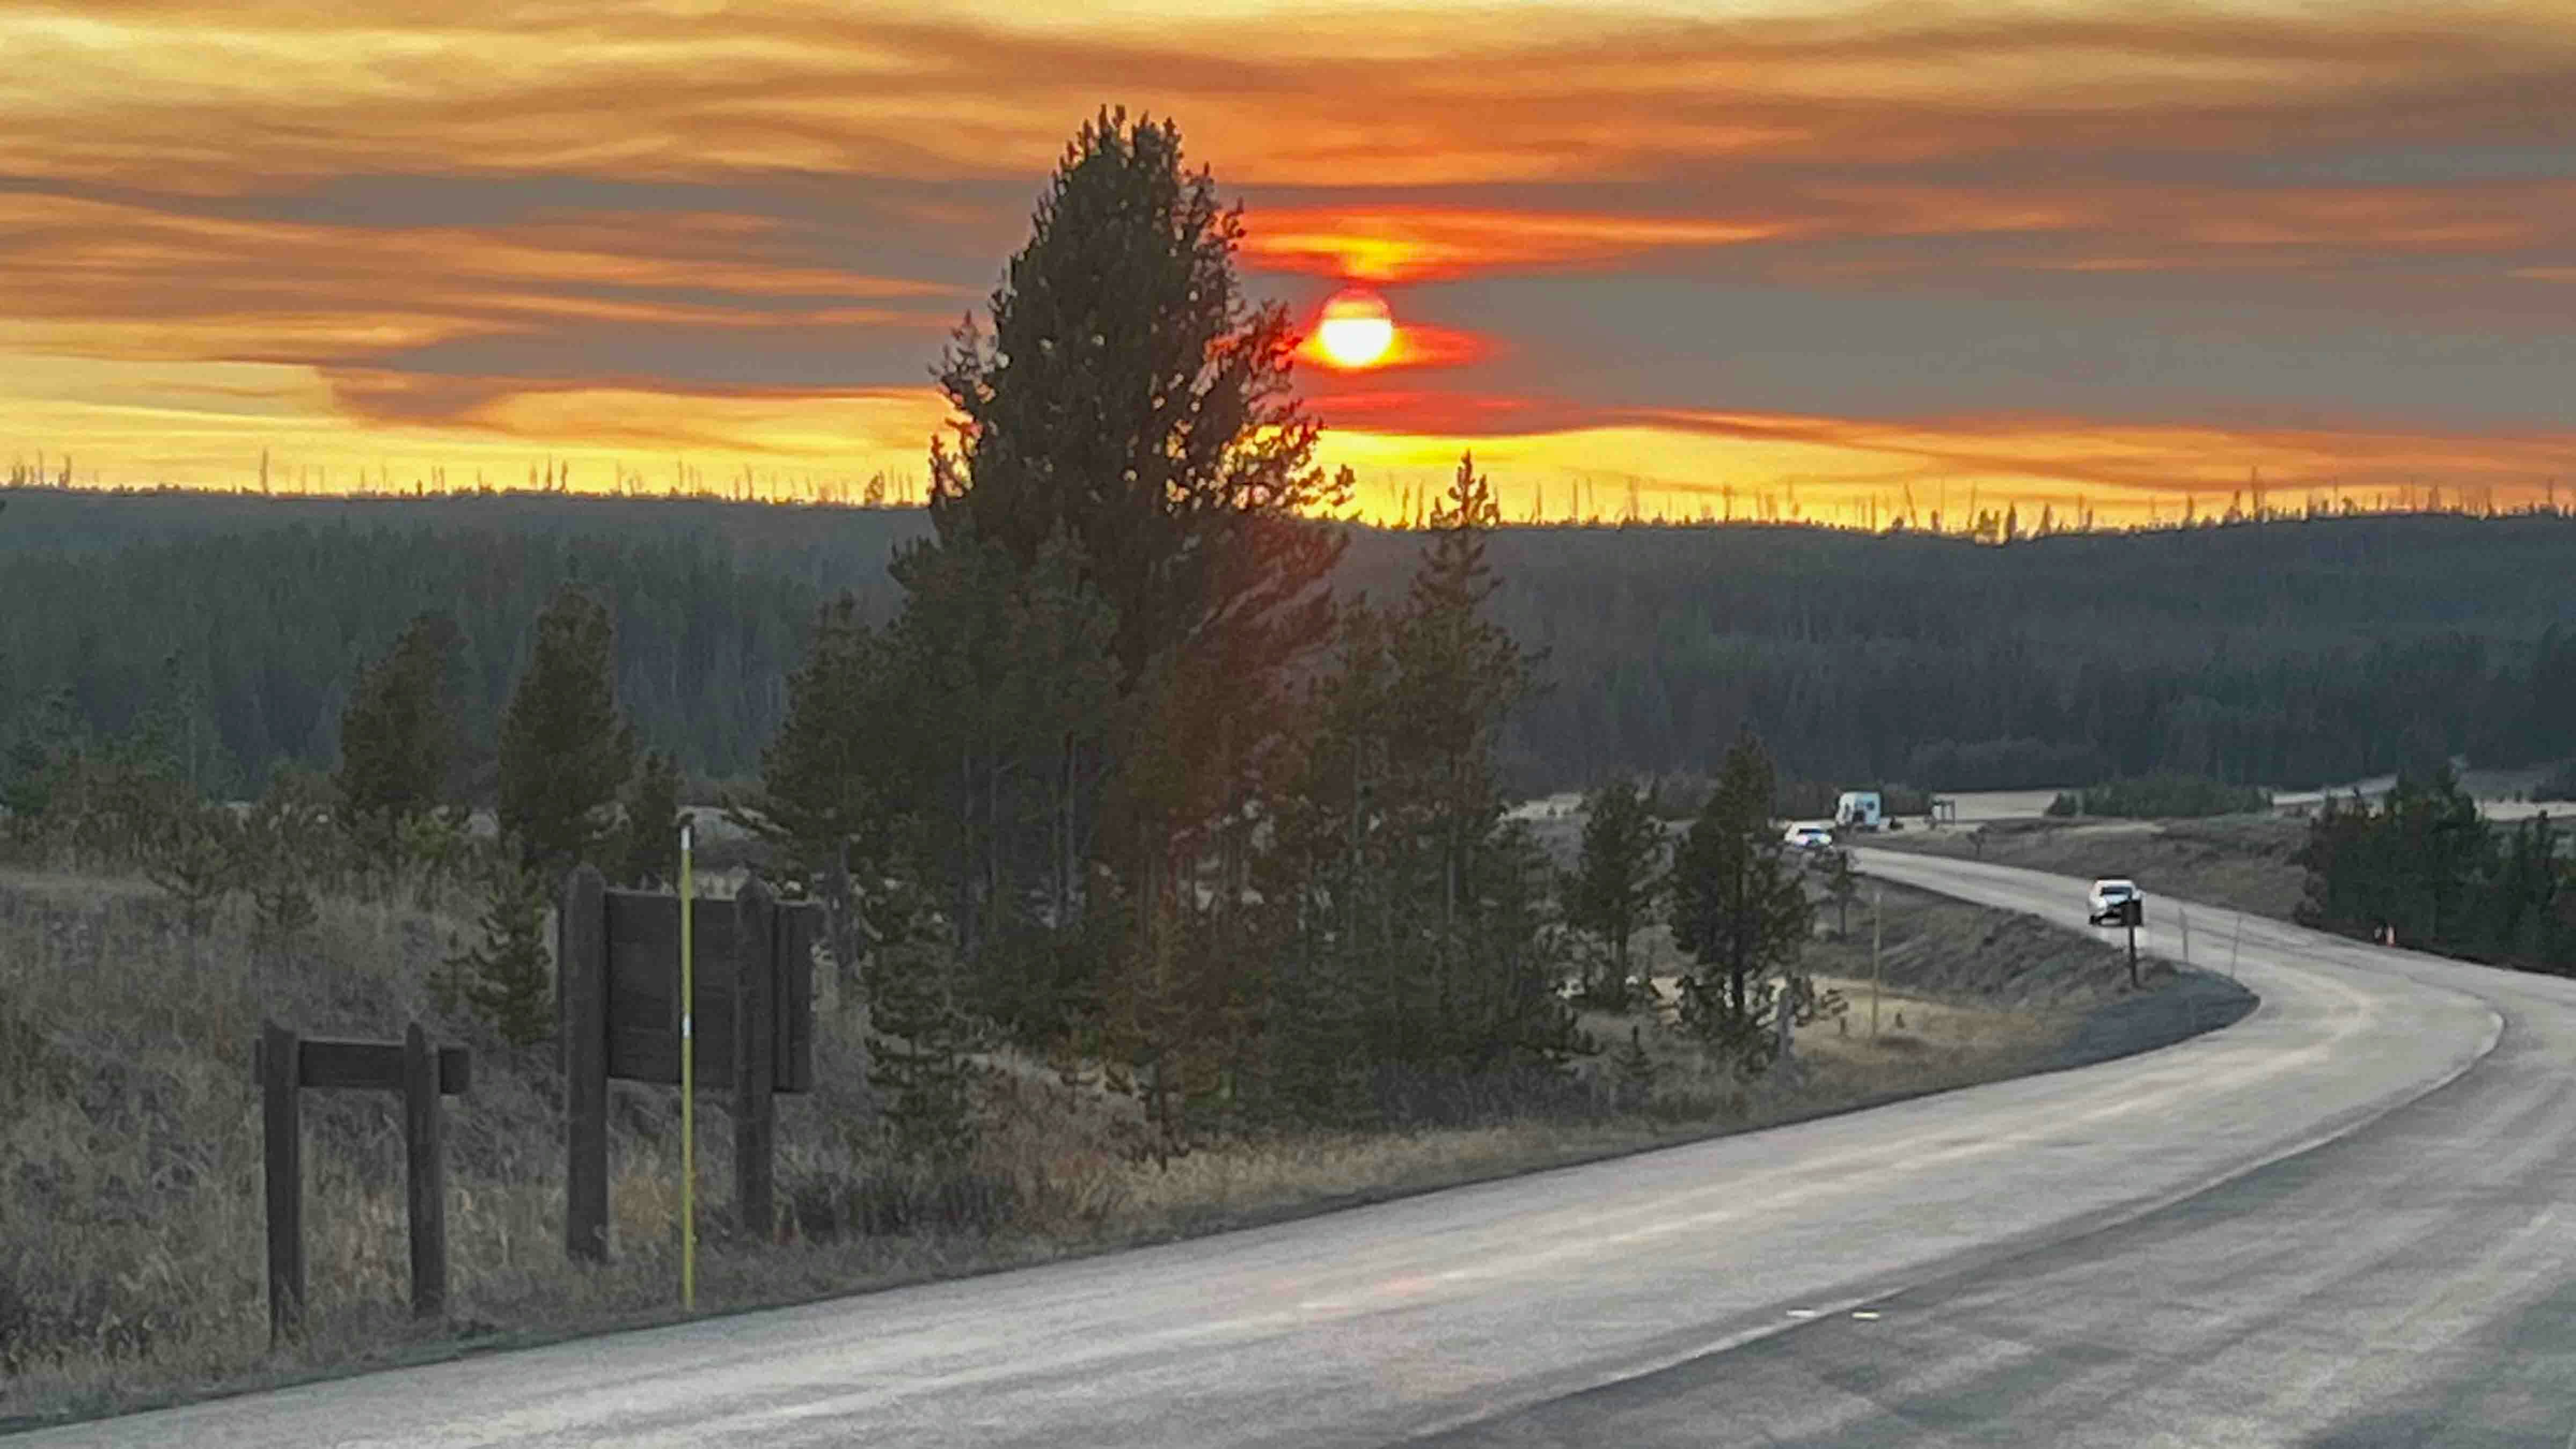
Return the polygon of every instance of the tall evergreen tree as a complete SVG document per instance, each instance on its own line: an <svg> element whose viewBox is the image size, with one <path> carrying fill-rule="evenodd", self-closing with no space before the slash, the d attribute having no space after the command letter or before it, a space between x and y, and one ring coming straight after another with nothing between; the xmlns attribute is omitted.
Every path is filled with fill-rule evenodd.
<svg viewBox="0 0 2576 1449"><path fill-rule="evenodd" d="M1502 728L1534 688L1532 667L1510 634L1489 618L1485 607L1497 588L1486 554L1498 516L1489 485L1465 454L1449 489L1431 510L1425 542L1391 644L1396 673L1390 744L1397 764L1387 801L1420 845L1427 870L1423 903L1431 922L1428 1020L1455 1032L1474 1018L1467 1002L1475 987L1474 919L1486 890L1515 888L1514 868L1497 838L1508 802L1495 755Z"/></svg>
<svg viewBox="0 0 2576 1449"><path fill-rule="evenodd" d="M856 597L845 592L820 611L805 660L787 679L787 714L775 739L762 750L760 787L749 802L728 806L728 817L772 843L782 883L807 889L826 906L830 950L842 980L856 999L863 999L862 962L868 953L886 940L890 926L879 889L895 868L895 844L908 784L910 721L921 701L902 698L905 682L893 667L887 640L863 621Z"/></svg>
<svg viewBox="0 0 2576 1449"><path fill-rule="evenodd" d="M29 722L23 725L7 752L5 775L0 775L0 810L6 810L15 831L33 831L55 806L56 796L71 784L89 735L75 695L67 688L50 693Z"/></svg>
<svg viewBox="0 0 2576 1449"><path fill-rule="evenodd" d="M447 802L458 750L457 707L452 689L462 636L454 622L443 614L425 613L415 617L389 649L363 671L341 717L341 759L335 778L342 821L361 848L384 869L396 865L405 826Z"/></svg>
<svg viewBox="0 0 2576 1449"><path fill-rule="evenodd" d="M1070 538L1114 616L1122 685L1133 689L1154 659L1221 630L1254 647L1244 663L1273 667L1317 641L1325 626L1324 578L1342 549L1341 535L1305 516L1333 492L1309 461L1317 432L1289 380L1297 339L1284 306L1251 303L1234 262L1243 233L1240 211L1222 208L1211 172L1184 170L1178 127L1128 118L1122 108L1083 125L1035 212L1032 235L992 295L989 337L968 317L940 366L937 380L960 417L957 451L933 450L932 516L944 541L968 535L1002 548L1027 569L1051 539Z"/></svg>
<svg viewBox="0 0 2576 1449"><path fill-rule="evenodd" d="M1288 670L1326 642L1332 616L1326 585L1344 535L1310 515L1346 496L1347 474L1329 483L1310 460L1317 430L1290 387L1295 335L1284 307L1253 304L1235 269L1242 220L1220 205L1211 174L1184 170L1178 128L1112 111L1081 128L1036 210L1031 236L992 295L989 336L967 319L937 373L959 420L955 451L933 446L931 507L943 554L998 550L1019 585L1056 549L1103 611L1119 735L1107 752L1059 751L1055 807L1033 832L1002 812L1003 755L976 756L970 735L953 740L936 818L952 822L944 848L957 929L972 956L1014 930L1013 894L1036 879L1094 894L1091 869L1066 869L1066 836L1081 837L1117 905L1125 941L1099 991L1096 1018L1113 1053L1136 1065L1159 1121L1177 1125L1183 1099L1238 1068L1247 998L1225 943L1239 934L1253 799L1282 746ZM1054 842L1055 868L1032 877L1018 866L1031 852L1013 837ZM969 676L1004 677L997 658L962 667ZM1008 628L978 630L994 651L1010 648ZM924 587L957 577L925 566L914 577Z"/></svg>
<svg viewBox="0 0 2576 1449"><path fill-rule="evenodd" d="M2446 760L2429 770L2401 775L2383 805L2384 827L2392 836L2389 846L2406 867L2396 874L2393 918L2405 938L2433 943L2457 943L2475 936L2471 902L2493 845L2473 797L2461 787L2455 772Z"/></svg>
<svg viewBox="0 0 2576 1449"><path fill-rule="evenodd" d="M786 680L787 712L779 732L762 751L759 792L731 812L739 822L771 842L778 852L782 880L814 884L844 866L863 874L880 873L888 866L890 814L899 793L894 777L901 764L899 681L881 636L864 622L856 597L844 593L820 611L804 661Z"/></svg>
<svg viewBox="0 0 2576 1449"><path fill-rule="evenodd" d="M1300 705L1296 767L1270 806L1271 847L1255 859L1254 887L1271 908L1266 929L1279 963L1272 977L1267 1085L1285 1114L1304 1120L1352 1126L1372 1116L1371 1070L1394 1018L1404 951L1395 941L1396 840L1380 807L1377 788L1388 772L1393 672L1386 614L1362 599L1342 607L1331 665L1308 681Z"/></svg>
<svg viewBox="0 0 2576 1449"><path fill-rule="evenodd" d="M636 750L632 729L620 719L615 696L612 624L604 605L567 585L538 618L534 651L512 694L501 728L498 818L504 835L516 843L523 867L550 877L581 861L600 860L616 826L616 804L634 768Z"/></svg>
<svg viewBox="0 0 2576 1449"><path fill-rule="evenodd" d="M1673 868L1671 923L1676 945L1693 956L1697 968L1682 978L1680 1012L1683 1025L1713 1046L1755 1067L1768 1061L1770 1009L1795 983L1768 981L1775 972L1787 978L1799 958L1812 926L1812 908L1796 866L1788 860L1772 824L1773 770L1757 739L1745 732L1729 748L1706 806L1678 849Z"/></svg>
<svg viewBox="0 0 2576 1449"><path fill-rule="evenodd" d="M914 546L896 560L908 601L885 639L887 687L901 694L879 737L900 764L891 782L901 851L941 905L955 950L969 963L963 984L965 1000L1033 1043L1063 1025L1096 976L1093 862L1098 861L1100 788L1118 715L1107 609L1081 579L1078 549L1067 538L1051 542L1025 571L1002 548L962 537Z"/></svg>
<svg viewBox="0 0 2576 1449"><path fill-rule="evenodd" d="M1261 878L1260 898L1291 903L1267 916L1275 961L1283 1087L1311 1102L1345 1099L1350 1085L1329 1065L1336 1050L1427 1080L1551 1066L1579 1045L1561 988L1566 968L1563 932L1547 898L1550 872L1528 832L1508 820L1497 749L1505 723L1532 689L1532 664L1486 611L1494 586L1483 557L1495 516L1490 490L1468 459L1433 512L1407 599L1393 612L1350 606L1332 670L1316 682L1300 728L1300 756L1276 793L1272 838L1277 856Z"/></svg>
<svg viewBox="0 0 2576 1449"><path fill-rule="evenodd" d="M682 817L679 799L680 781L676 760L666 751L645 752L626 790L618 836L621 859L618 877L627 885L642 888L670 888L676 885L678 870L678 834Z"/></svg>
<svg viewBox="0 0 2576 1449"><path fill-rule="evenodd" d="M1595 936L1607 950L1606 972L1599 980L1586 979L1587 996L1614 1010L1626 1006L1632 977L1631 940L1650 920L1663 885L1664 835L1645 791L1632 778L1621 776L1595 790L1585 801L1586 815L1577 867L1562 886L1567 924Z"/></svg>

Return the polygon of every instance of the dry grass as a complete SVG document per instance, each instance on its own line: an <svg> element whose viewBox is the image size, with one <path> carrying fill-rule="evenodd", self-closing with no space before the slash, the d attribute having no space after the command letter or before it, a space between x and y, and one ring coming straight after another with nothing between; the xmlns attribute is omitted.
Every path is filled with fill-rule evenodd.
<svg viewBox="0 0 2576 1449"><path fill-rule="evenodd" d="M564 1259L560 1087L550 1047L514 1052L439 1008L432 982L466 924L462 914L332 901L308 941L279 958L254 957L234 917L191 942L165 899L139 883L0 871L0 1211L0 1419L106 1412L220 1387L275 1382L331 1368L453 1352L461 1338L522 1338L675 1318L678 1103L669 1091L612 1084L612 1262L584 1269ZM1138 1156L1133 1104L1062 1085L1038 1069L1005 1072L982 1149L967 1170L935 1183L886 1173L872 1152L874 1126L852 1030L826 976L817 1005L817 1093L781 1099L779 1193L790 1241L755 1247L728 1242L730 1125L720 1105L700 1113L701 1310L716 1311L866 1289L1268 1220L1358 1200L1533 1170L2012 1074L2044 1065L2090 988L1981 1007L1975 972L1937 965L1944 953L1989 950L1993 912L1891 898L1890 995L1882 1038L1811 1031L1797 1082L1742 1083L1680 1042L1652 1033L1655 1087L1644 1111L1572 1113L1407 1133L1302 1133L1210 1146L1159 1166ZM390 1094L306 1094L310 1339L273 1353L266 1334L258 1118L249 1047L264 1014L308 1034L392 1038L412 1019L476 1050L473 1093L449 1104L451 1323L409 1322L400 1130ZM1819 969L1855 977L1830 940L1815 955ZM1599 1036L1624 1042L1630 1022L1602 1019Z"/></svg>

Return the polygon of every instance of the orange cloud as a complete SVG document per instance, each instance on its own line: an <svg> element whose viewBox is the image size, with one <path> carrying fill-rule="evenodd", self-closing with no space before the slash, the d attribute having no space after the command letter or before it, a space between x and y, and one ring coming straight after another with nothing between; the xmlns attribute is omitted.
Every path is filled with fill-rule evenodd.
<svg viewBox="0 0 2576 1449"><path fill-rule="evenodd" d="M0 192L0 316L0 345L85 356L332 361L468 337L535 329L570 322L617 322L734 329L835 325L931 330L948 325L948 299L965 297L964 288L760 259L758 245L769 225L756 218L682 215L660 218L650 232L599 218L564 218L509 227L366 227L213 217L70 197ZM898 305L940 301L937 312Z"/></svg>
<svg viewBox="0 0 2576 1449"><path fill-rule="evenodd" d="M1742 201L1737 215L1654 216L1432 205L1273 206L1250 214L1243 253L1258 268L1375 283L1435 281L1484 274L1609 269L1642 257L1706 252L1696 269L1741 268L1796 281L1861 280L1959 272L1981 265L2004 271L2257 273L2338 267L2358 258L2472 256L2576 244L2576 183L2546 179L2458 184L2434 190L2312 186L2293 189L2186 187L2080 176L1980 183L1793 181ZM1939 251L1824 260L1777 247L1750 264L1722 255L1754 243L1900 240L1927 237L2048 239L2050 250Z"/></svg>
<svg viewBox="0 0 2576 1449"><path fill-rule="evenodd" d="M1997 15L1951 6L1773 4L1717 22L1556 3L1458 7L1147 5L1069 23L1060 8L983 6L972 20L916 0L852 9L833 0L787 0L752 11L720 6L607 7L501 0L338 8L276 3L226 4L217 20L192 0L93 0L76 8L0 11L0 42L15 75L45 79L8 92L0 173L108 181L211 194L353 171L716 177L763 170L941 179L1042 173L1071 123L1106 97L1142 96L1190 120L1194 142L1239 184L1463 185L1504 181L1641 180L1713 161L1881 163L2034 151L2256 151L2290 137L2321 146L2370 136L2550 144L2576 69L2576 20L2551 0L2452 6L2438 28L2393 3L2315 13L2116 4Z"/></svg>
<svg viewBox="0 0 2576 1449"><path fill-rule="evenodd" d="M1249 220L1243 253L1255 265L1382 284L1454 277L1472 272L1550 269L1595 263L1663 248L1724 246L1790 235L1793 225L1783 222L1418 207L1350 210L1295 208L1265 210Z"/></svg>
<svg viewBox="0 0 2576 1449"><path fill-rule="evenodd" d="M805 349L822 381L862 343L898 357L908 380L967 301L951 259L998 264L1070 129L1105 99L1150 98L1228 185L1294 191L1250 212L1246 261L1268 271L1400 284L1537 272L1652 270L1840 290L1950 287L2317 300L2386 319L2470 316L2492 336L2565 332L2527 284L2576 280L2576 187L2562 161L2576 96L2576 14L2556 0L2478 0L2433 26L2394 2L2316 11L2114 3L1989 12L1961 5L1760 3L1719 21L1585 5L1119 0L1107 10L794 0L761 6L610 7L571 0L396 0L339 8L287 0L58 0L0 8L0 177L48 192L0 192L0 403L19 438L63 440L140 469L226 477L266 439L322 453L678 445L913 465L938 409L919 388L751 387L756 362ZM2173 437L2017 423L2000 435L1954 419L1908 435L1871 424L1627 412L1617 397L1534 398L1412 387L1433 371L1556 353L1557 341L1480 314L1475 335L1409 324L1398 375L1308 376L1320 410L1365 451L1398 439L1523 438L1534 468L1599 448L1675 481L1834 469L1989 468L2031 482L2201 477ZM648 215L552 208L498 224L279 220L338 181L703 186L724 198ZM2396 444L2209 434L2203 472L2274 447L2283 466L2452 469L2461 477L2529 476L2549 455L2523 435L2430 442L2395 425ZM1598 360L1564 352L1569 393ZM701 375L669 376L681 352L707 359ZM805 226L759 213L792 200Z"/></svg>
<svg viewBox="0 0 2576 1449"><path fill-rule="evenodd" d="M233 488L256 482L263 454L281 485L347 490L365 473L369 486L410 485L443 474L450 487L516 483L543 459L569 460L578 489L607 490L613 478L643 471L656 492L676 481L675 455L719 478L750 468L764 476L851 479L878 472L919 477L926 443L947 415L944 400L928 388L822 390L686 388L623 380L552 386L505 378L448 378L359 368L322 370L298 365L80 361L0 352L0 394L10 395L10 456L72 456L79 482L160 483Z"/></svg>

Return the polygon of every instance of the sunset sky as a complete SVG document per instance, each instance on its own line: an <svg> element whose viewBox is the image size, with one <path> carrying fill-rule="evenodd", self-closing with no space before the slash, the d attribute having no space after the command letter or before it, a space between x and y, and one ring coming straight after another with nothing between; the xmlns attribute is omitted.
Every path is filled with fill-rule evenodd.
<svg viewBox="0 0 2576 1449"><path fill-rule="evenodd" d="M1811 4L1274 4L1235 0L911 4L168 0L0 4L0 456L71 460L80 483L255 485L264 448L275 484L520 484L551 456L588 490L624 471L660 493L684 463L715 488L751 469L758 492L882 471L917 479L944 410L926 375L945 331L985 299L1070 133L1103 103L1169 116L1248 214L1247 273L1308 320L1343 286L1373 287L1398 324L1386 366L1300 369L1334 461L1357 467L1373 511L1475 448L1513 516L1564 512L1587 485L1599 511L1752 512L1760 498L1835 522L1916 506L2221 511L2257 467L2276 503L2337 488L2367 503L2406 487L2493 488L2501 504L2576 485L2576 7L2559 0L2447 5Z"/></svg>

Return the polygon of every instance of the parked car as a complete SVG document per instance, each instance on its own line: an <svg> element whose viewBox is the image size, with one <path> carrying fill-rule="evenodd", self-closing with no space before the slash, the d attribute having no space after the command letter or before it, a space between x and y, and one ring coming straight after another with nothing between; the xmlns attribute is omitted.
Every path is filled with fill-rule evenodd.
<svg viewBox="0 0 2576 1449"><path fill-rule="evenodd" d="M1827 850L1834 846L1833 830L1821 825L1812 823L1796 823L1788 827L1783 836L1783 844L1792 849L1813 852Z"/></svg>
<svg viewBox="0 0 2576 1449"><path fill-rule="evenodd" d="M2133 901L2142 903L2143 894L2133 881L2125 878L2105 878L2094 881L2088 896L2088 920L2095 925L2116 925L2122 923L2125 913Z"/></svg>

